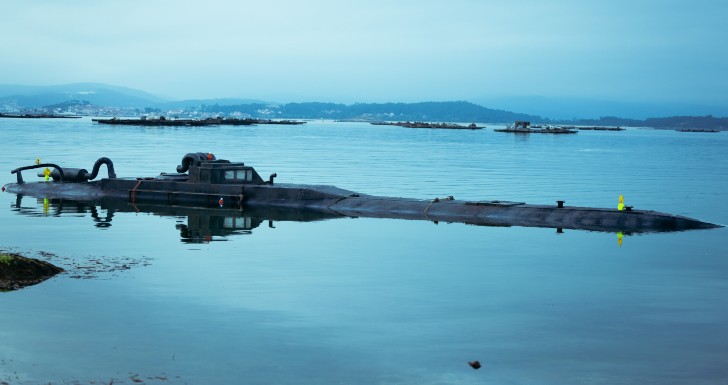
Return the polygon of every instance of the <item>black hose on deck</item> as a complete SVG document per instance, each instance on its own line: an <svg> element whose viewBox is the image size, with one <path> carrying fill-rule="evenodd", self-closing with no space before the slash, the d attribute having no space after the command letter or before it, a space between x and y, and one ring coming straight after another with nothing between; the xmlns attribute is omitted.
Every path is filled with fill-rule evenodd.
<svg viewBox="0 0 728 385"><path fill-rule="evenodd" d="M182 173L187 172L191 165L199 165L202 161L207 160L215 160L214 155L205 153L198 152L200 153L189 153L184 156L180 165L178 165L176 169L178 173ZM210 158L212 159L208 159L208 155Z"/></svg>
<svg viewBox="0 0 728 385"><path fill-rule="evenodd" d="M195 153L187 153L183 158L180 165L178 165L176 169L178 173L183 173L188 171L190 165L194 163L200 162L199 155Z"/></svg>
<svg viewBox="0 0 728 385"><path fill-rule="evenodd" d="M98 174L101 165L105 164L107 166L108 176L110 178L116 178L116 174L114 168L113 163L110 159L106 157L102 157L97 160L94 165L91 174L86 177L87 180L91 180L95 178Z"/></svg>
<svg viewBox="0 0 728 385"><path fill-rule="evenodd" d="M60 180L63 181L64 177L64 173L62 168L59 165L51 163L43 163L41 164L34 165L17 168L11 171L11 174L16 174L17 180L17 184L21 184L25 183L22 177L22 171L25 170L46 167L54 167L59 172Z"/></svg>

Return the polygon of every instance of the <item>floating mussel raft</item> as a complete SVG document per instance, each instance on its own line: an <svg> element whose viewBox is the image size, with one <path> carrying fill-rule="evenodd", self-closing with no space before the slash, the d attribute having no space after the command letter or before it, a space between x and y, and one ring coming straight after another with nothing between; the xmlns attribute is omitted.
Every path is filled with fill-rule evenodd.
<svg viewBox="0 0 728 385"><path fill-rule="evenodd" d="M196 119L170 119L163 116L156 118L150 118L143 116L144 117L129 119L118 118L98 119L92 119L93 122L105 125L125 125L155 127L168 127L191 126L197 127L202 126L215 126L220 125L245 126L263 124L288 125L298 125L305 124L305 121L287 120L276 120L252 118L224 118L220 117L216 118Z"/></svg>

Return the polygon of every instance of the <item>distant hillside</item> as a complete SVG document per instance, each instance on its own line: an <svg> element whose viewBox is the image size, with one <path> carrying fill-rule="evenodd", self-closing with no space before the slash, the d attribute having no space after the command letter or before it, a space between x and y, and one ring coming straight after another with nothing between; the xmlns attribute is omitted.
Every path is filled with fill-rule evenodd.
<svg viewBox="0 0 728 385"><path fill-rule="evenodd" d="M475 98L471 101L481 105L504 110L528 112L530 114L544 116L554 119L563 120L590 119L601 116L618 116L631 119L647 119L651 117L678 116L703 116L711 114L717 116L728 116L728 105L699 104L683 102L611 100L596 99L585 97L523 96L496 96Z"/></svg>
<svg viewBox="0 0 728 385"><path fill-rule="evenodd" d="M661 129L693 129L728 130L728 118L721 118L709 115L705 116L680 116L657 118L649 118L644 120L628 119L613 117L602 117L599 119L584 119L569 121L559 121L559 123L589 126L618 126L641 127L651 127Z"/></svg>
<svg viewBox="0 0 728 385"><path fill-rule="evenodd" d="M73 100L83 100L95 105L106 106L132 108L165 102L165 100L145 92L128 88L96 83L75 83L66 85L50 86L34 86L0 85L0 104L11 104L23 108L37 108L64 103Z"/></svg>
<svg viewBox="0 0 728 385"><path fill-rule="evenodd" d="M61 109L59 110L66 110L69 108L76 108L81 107L88 106L92 103L82 100L73 100L69 100L65 102L59 103L52 105L44 106L51 110Z"/></svg>
<svg viewBox="0 0 728 385"><path fill-rule="evenodd" d="M219 105L206 105L202 112L213 114L222 114L227 115L237 113L247 114L253 116L270 116L279 118L361 120L376 121L380 120L397 121L430 121L453 122L512 122L516 120L544 121L542 117L486 108L472 103L461 101L451 102L392 103L377 104L373 103L361 103L350 105L330 103L291 103L279 105L261 104Z"/></svg>
<svg viewBox="0 0 728 385"><path fill-rule="evenodd" d="M242 115L261 118L318 119L384 121L401 121L511 123L517 120L525 120L534 123L580 125L650 127L670 129L701 129L728 130L728 118L709 116L680 116L653 118L642 120L607 116L596 119L576 119L566 120L490 108L464 101L405 103L359 103L351 105L315 102L278 104L249 99L206 99L174 101L161 98L140 90L98 83L75 83L65 85L47 86L0 85L0 112L23 112L29 110L37 112L62 111L85 114L113 114L126 113L132 115L141 113L170 114L177 116L224 115ZM561 110L578 109L578 102L572 101L560 106Z"/></svg>
<svg viewBox="0 0 728 385"><path fill-rule="evenodd" d="M723 131L728 129L728 118L717 118L709 115L704 117L682 116L659 118L650 118L645 120L645 125L649 127L677 129L689 129L693 128L702 129L715 129Z"/></svg>
<svg viewBox="0 0 728 385"><path fill-rule="evenodd" d="M0 112L2 105L11 105L19 109L32 109L56 107L77 100L83 100L88 104L105 107L142 109L147 108L154 108L167 110L174 109L196 108L204 104L214 104L229 105L247 103L266 103L260 100L233 98L204 99L173 101L164 99L140 90L99 83L76 83L67 85L47 86L0 85Z"/></svg>
<svg viewBox="0 0 728 385"><path fill-rule="evenodd" d="M223 98L218 98L214 99L193 99L177 101L167 101L160 103L154 104L153 107L163 109L183 109L196 108L209 105L229 105L252 104L266 104L267 102L261 100L255 99L224 98Z"/></svg>

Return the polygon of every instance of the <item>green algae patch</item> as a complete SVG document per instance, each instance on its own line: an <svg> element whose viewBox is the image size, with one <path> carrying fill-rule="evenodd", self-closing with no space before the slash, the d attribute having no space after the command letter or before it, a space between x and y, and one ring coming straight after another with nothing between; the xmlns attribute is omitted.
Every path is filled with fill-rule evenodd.
<svg viewBox="0 0 728 385"><path fill-rule="evenodd" d="M40 283L54 276L59 273L63 272L63 269L48 262L42 261L37 259L24 257L20 255L8 253L0 253L0 291L8 291L15 290Z"/></svg>
<svg viewBox="0 0 728 385"><path fill-rule="evenodd" d="M13 256L8 254L0 253L0 264L9 264L12 260L13 262Z"/></svg>

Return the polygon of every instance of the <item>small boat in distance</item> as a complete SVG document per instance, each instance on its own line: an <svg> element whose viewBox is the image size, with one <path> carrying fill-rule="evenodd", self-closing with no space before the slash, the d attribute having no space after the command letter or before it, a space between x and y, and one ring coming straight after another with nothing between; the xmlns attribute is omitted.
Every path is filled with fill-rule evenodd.
<svg viewBox="0 0 728 385"><path fill-rule="evenodd" d="M547 125L543 126L531 126L530 122L526 121L516 121L513 126L509 126L503 129L494 129L495 132L501 132L523 134L529 134L533 133L538 134L574 134L578 132L574 129L563 127Z"/></svg>

